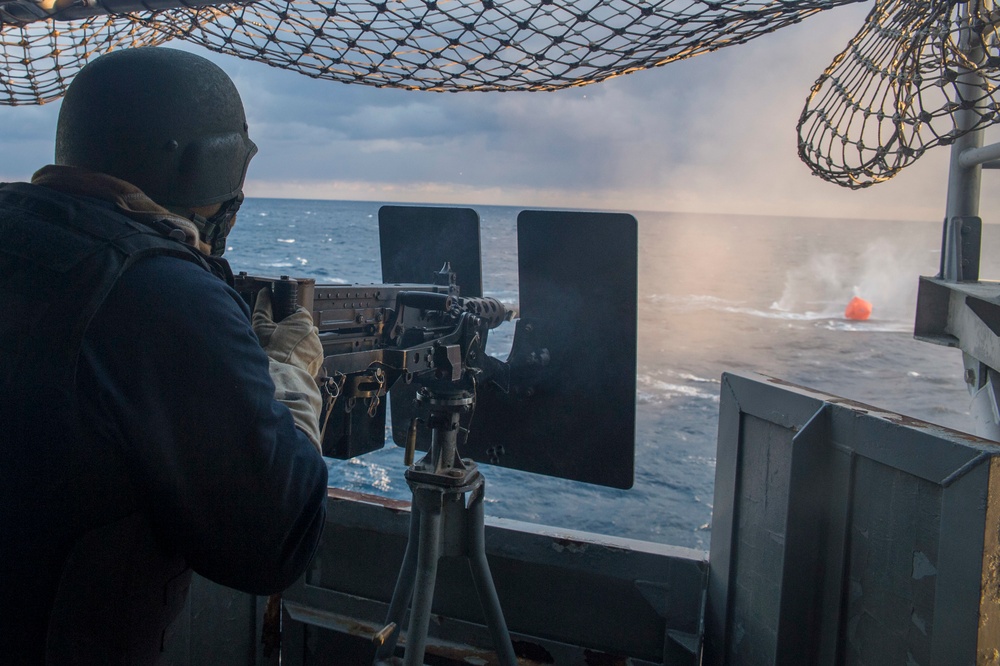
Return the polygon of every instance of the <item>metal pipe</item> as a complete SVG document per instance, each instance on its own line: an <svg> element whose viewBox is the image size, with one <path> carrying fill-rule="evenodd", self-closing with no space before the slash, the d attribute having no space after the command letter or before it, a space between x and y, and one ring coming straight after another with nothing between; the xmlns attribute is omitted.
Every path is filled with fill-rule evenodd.
<svg viewBox="0 0 1000 666"><path fill-rule="evenodd" d="M456 409L446 408L431 416L431 421L440 424L433 428L431 449L432 453L432 460L438 473L451 469L454 465L457 453L457 438L460 418Z"/></svg>
<svg viewBox="0 0 1000 666"><path fill-rule="evenodd" d="M386 626L394 625L382 643L378 644L375 657L375 664L388 663L394 653L398 640L403 617L413 595L414 577L417 565L419 537L420 511L414 502L411 506L411 512L408 539L402 565L399 573L387 615Z"/></svg>
<svg viewBox="0 0 1000 666"><path fill-rule="evenodd" d="M983 167L989 162L996 160L1000 160L1000 143L995 143L989 145L977 148L968 148L959 154L958 158L960 167L967 169L978 165Z"/></svg>
<svg viewBox="0 0 1000 666"><path fill-rule="evenodd" d="M422 666L431 614L437 570L441 549L442 523L442 496L440 491L423 489L414 491L414 505L420 503L419 545L411 610L404 661L404 666Z"/></svg>
<svg viewBox="0 0 1000 666"><path fill-rule="evenodd" d="M955 114L956 131L966 132L952 144L946 207L946 221L960 216L978 216L981 185L981 161L963 165L962 154L978 155L983 143L983 130L969 131L979 123L980 115L978 107L983 104L981 90L983 76L974 70L963 69L958 77L957 87L963 99L980 99L976 107L959 109ZM960 47L972 63L980 63L984 57L981 40L973 40L971 21L973 2L960 6L958 10L964 23L960 40ZM945 279L950 279L946 270L944 274ZM947 259L944 264L947 270Z"/></svg>
<svg viewBox="0 0 1000 666"><path fill-rule="evenodd" d="M481 486L475 489L467 513L467 532L469 540L469 558L476 588L499 661L502 666L517 666L517 659L499 601L494 582L489 567L485 552L484 506L485 481Z"/></svg>

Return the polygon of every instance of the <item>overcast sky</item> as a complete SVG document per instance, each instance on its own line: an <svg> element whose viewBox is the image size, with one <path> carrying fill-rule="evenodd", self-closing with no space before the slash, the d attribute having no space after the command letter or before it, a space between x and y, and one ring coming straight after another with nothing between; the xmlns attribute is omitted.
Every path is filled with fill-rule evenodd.
<svg viewBox="0 0 1000 666"><path fill-rule="evenodd" d="M948 150L938 147L891 181L862 191L851 191L815 178L797 158L795 126L811 84L860 27L872 3L831 9L799 24L744 45L586 87L551 93L434 93L381 89L316 80L256 63L206 53L232 75L242 93L248 113L251 135L261 149L251 166L246 191L251 196L679 211L860 218L938 220L943 216ZM19 181L50 160L58 103L41 107L0 107L0 179ZM996 203L988 172L983 203L984 219Z"/></svg>

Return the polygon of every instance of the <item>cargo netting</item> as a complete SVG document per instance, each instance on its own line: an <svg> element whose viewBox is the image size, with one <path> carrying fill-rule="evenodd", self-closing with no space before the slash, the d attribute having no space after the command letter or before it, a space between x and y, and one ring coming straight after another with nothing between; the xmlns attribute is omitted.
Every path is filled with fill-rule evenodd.
<svg viewBox="0 0 1000 666"><path fill-rule="evenodd" d="M49 0L30 5L32 20L18 20L26 13L3 10L32 0L16 0L0 6L4 76L0 85L0 104L41 104L59 98L76 72L90 59L113 49L161 44L175 38L317 78L376 86L437 91L547 91L593 83L741 43L800 21L814 13L857 0L559 0L533 2L494 0L284 0L275 0L93 16L72 21L61 18L72 7L100 7L101 0ZM878 0L862 29L815 83L799 122L799 156L822 178L851 188L864 187L889 178L933 146L950 144L962 133L997 122L999 101L993 98L1000 72L996 27L1000 14L989 5L953 0ZM974 109L974 119L956 127L956 111Z"/></svg>
<svg viewBox="0 0 1000 666"><path fill-rule="evenodd" d="M950 145L962 134L997 123L1000 106L996 85L1000 82L1000 53L998 49L1000 11L992 3L960 2L953 0L878 0L861 30L814 84L798 124L800 157L823 179L856 189L887 180L935 146Z"/></svg>
<svg viewBox="0 0 1000 666"><path fill-rule="evenodd" d="M50 101L86 60L113 46L136 46L177 37L214 50L319 78L378 86L439 91L474 91L547 90L583 85L744 42L796 22L818 11L855 0L665 0L646 2L627 0L524 1L484 0L322 0L262 0L257 2L172 9L89 19L78 22L49 20L0 27L7 75L0 93L7 105Z"/></svg>

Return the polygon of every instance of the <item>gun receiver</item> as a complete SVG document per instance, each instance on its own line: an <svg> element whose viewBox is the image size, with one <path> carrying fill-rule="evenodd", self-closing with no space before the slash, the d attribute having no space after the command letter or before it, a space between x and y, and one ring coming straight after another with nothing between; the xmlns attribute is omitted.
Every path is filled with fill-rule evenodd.
<svg viewBox="0 0 1000 666"><path fill-rule="evenodd" d="M460 298L453 279L442 279L446 284L317 285L313 279L273 278L239 274L235 279L235 288L252 309L261 289L270 289L276 321L301 306L311 312L324 350L324 375L319 378L328 392L322 452L329 457L349 458L383 447L385 439L385 394L397 382L473 384L478 376L502 374L503 363L483 353L488 330L511 318L513 313L494 298ZM449 276L447 266L439 275ZM356 409L360 400L367 408Z"/></svg>

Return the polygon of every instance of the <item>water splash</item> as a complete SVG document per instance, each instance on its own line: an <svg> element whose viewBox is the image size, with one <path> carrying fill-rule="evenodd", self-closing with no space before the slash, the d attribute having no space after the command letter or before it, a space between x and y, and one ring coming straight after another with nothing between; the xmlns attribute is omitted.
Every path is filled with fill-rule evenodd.
<svg viewBox="0 0 1000 666"><path fill-rule="evenodd" d="M873 303L872 320L911 322L916 302L917 281L914 276L927 271L927 249L923 247L906 247L881 236L868 243L860 254L854 255L842 252L824 252L813 254L802 264L787 270L783 294L772 306L775 310L787 313L816 313L819 318L840 319L847 303L857 295Z"/></svg>

